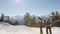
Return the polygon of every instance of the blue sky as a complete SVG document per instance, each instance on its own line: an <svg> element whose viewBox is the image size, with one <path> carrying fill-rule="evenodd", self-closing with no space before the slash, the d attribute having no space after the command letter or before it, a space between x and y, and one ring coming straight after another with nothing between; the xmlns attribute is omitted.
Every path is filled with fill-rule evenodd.
<svg viewBox="0 0 60 34"><path fill-rule="evenodd" d="M10 16L23 15L27 12L28 12L32 15L40 16L43 15L47 15L51 13L53 11L58 11L59 13L60 9L60 0L0 0L0 14L4 13L6 15Z"/></svg>

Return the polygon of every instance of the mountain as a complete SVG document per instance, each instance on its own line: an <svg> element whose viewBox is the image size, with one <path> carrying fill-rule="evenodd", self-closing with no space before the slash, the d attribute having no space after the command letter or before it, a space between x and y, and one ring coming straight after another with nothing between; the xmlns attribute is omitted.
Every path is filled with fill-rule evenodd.
<svg viewBox="0 0 60 34"><path fill-rule="evenodd" d="M19 20L23 20L23 16L19 15L16 16L12 17L11 18L11 19L16 20L16 19Z"/></svg>
<svg viewBox="0 0 60 34"><path fill-rule="evenodd" d="M48 18L48 16L46 15L44 15L40 17L44 20L47 20Z"/></svg>
<svg viewBox="0 0 60 34"><path fill-rule="evenodd" d="M10 18L12 19L9 20L16 21L17 20L19 24L23 24L23 16L19 15L15 16Z"/></svg>
<svg viewBox="0 0 60 34"><path fill-rule="evenodd" d="M24 22L23 20L24 16L18 15L17 16L11 17L11 19L9 20L16 21L16 19L21 26ZM40 17L44 20L47 20L49 18L45 15L44 15ZM38 16L35 16L35 17L37 20L38 23Z"/></svg>

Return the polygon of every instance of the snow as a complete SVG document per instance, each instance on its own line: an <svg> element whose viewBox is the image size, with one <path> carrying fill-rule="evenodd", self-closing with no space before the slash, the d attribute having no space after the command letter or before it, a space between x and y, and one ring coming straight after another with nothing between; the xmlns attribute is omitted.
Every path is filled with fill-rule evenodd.
<svg viewBox="0 0 60 34"><path fill-rule="evenodd" d="M36 28L28 27L23 25L19 25L13 26L7 23L1 22L0 23L0 34L40 34L40 28ZM60 34L60 27L52 27L52 33L55 34ZM46 34L46 28L43 28L43 34Z"/></svg>
<svg viewBox="0 0 60 34"><path fill-rule="evenodd" d="M52 29L52 34L60 34L60 27L52 27L52 28L51 31ZM43 28L43 34L46 34L46 28Z"/></svg>
<svg viewBox="0 0 60 34"><path fill-rule="evenodd" d="M0 34L39 34L39 28L33 28L22 25L13 26L7 23L1 22L0 25Z"/></svg>
<svg viewBox="0 0 60 34"><path fill-rule="evenodd" d="M4 28L8 27L12 27L12 25L8 23L4 22L0 22L0 27L6 27Z"/></svg>

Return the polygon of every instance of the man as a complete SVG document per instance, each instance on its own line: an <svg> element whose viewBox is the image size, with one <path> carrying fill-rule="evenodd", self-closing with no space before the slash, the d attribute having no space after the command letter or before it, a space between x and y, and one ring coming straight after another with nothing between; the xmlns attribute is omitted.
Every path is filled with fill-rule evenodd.
<svg viewBox="0 0 60 34"><path fill-rule="evenodd" d="M39 17L40 28L40 34L43 34L42 27L42 20L39 16L38 19Z"/></svg>
<svg viewBox="0 0 60 34"><path fill-rule="evenodd" d="M46 29L46 33L48 34L50 34L48 33L52 34L51 29L51 25L50 27L51 22L50 19L48 19L46 25L47 23ZM49 29L49 32L48 31Z"/></svg>

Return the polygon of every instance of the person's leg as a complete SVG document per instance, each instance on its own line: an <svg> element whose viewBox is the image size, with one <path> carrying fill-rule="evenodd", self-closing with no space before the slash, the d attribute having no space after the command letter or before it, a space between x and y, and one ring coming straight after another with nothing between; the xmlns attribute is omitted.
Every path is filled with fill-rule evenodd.
<svg viewBox="0 0 60 34"><path fill-rule="evenodd" d="M40 34L43 34L42 28L40 28Z"/></svg>
<svg viewBox="0 0 60 34"><path fill-rule="evenodd" d="M46 27L46 34L48 34L48 27Z"/></svg>
<svg viewBox="0 0 60 34"><path fill-rule="evenodd" d="M50 34L52 34L51 27L49 27Z"/></svg>

